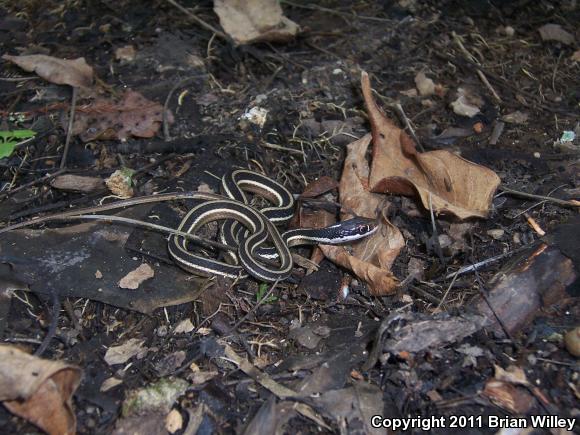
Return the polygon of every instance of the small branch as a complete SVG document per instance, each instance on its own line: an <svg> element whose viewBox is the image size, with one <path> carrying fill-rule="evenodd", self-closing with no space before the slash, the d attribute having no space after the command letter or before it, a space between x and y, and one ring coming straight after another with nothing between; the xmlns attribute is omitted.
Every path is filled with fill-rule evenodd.
<svg viewBox="0 0 580 435"><path fill-rule="evenodd" d="M548 201L560 205L567 207L580 207L580 201L576 200L564 200L547 196L537 195L515 190L502 186L497 189L506 194L518 197Z"/></svg>
<svg viewBox="0 0 580 435"><path fill-rule="evenodd" d="M224 33L204 21L184 7L179 4L174 0L165 0L169 3L178 9L199 25L215 34L217 36L227 41L231 41L231 39Z"/></svg>
<svg viewBox="0 0 580 435"><path fill-rule="evenodd" d="M61 157L60 168L61 170L65 169L68 154L72 137L73 126L76 108L76 104L78 95L78 91L77 87L72 87L72 98L68 125L67 130L67 134L65 142L65 145L62 158Z"/></svg>

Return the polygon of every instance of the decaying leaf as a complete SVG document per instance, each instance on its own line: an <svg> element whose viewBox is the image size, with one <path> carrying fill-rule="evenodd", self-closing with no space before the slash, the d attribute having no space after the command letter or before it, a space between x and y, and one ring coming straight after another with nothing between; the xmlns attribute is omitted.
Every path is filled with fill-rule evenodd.
<svg viewBox="0 0 580 435"><path fill-rule="evenodd" d="M341 246L324 245L320 245L320 247L327 258L331 259L335 263L351 271L357 276L365 281L369 284L369 293L375 296L385 295L394 293L398 284L397 278L390 271L375 266L351 255Z"/></svg>
<svg viewBox="0 0 580 435"><path fill-rule="evenodd" d="M353 244L353 251L351 256L342 246L327 246L321 247L326 257L338 264L352 271L362 279L369 283L370 292L374 295L384 295L392 293L397 286L398 282L390 270L392 263L404 245L403 237L397 228L386 222L375 234ZM369 167L366 158L366 152L371 141L371 136L367 135L347 146L347 154L339 187L339 195L343 210L343 219L347 219L356 215L371 218L376 218L387 204L383 195L369 192L368 187Z"/></svg>
<svg viewBox="0 0 580 435"><path fill-rule="evenodd" d="M70 174L63 174L53 179L50 184L55 189L68 191L90 193L104 188L104 183L102 179L98 177L93 177Z"/></svg>
<svg viewBox="0 0 580 435"><path fill-rule="evenodd" d="M381 428L373 427L370 423L373 416L383 414L385 404L382 392L379 388L374 385L361 381L355 381L353 385L343 389L326 391L316 400L326 411L326 413L334 418L337 424L342 424L346 426L344 433L362 433L370 435L380 435L388 433L385 428Z"/></svg>
<svg viewBox="0 0 580 435"><path fill-rule="evenodd" d="M190 385L187 381L178 378L174 379L167 379L163 378L140 389L128 392L122 407L122 415L125 417L137 415L143 415L154 412L168 413L176 399L185 392Z"/></svg>
<svg viewBox="0 0 580 435"><path fill-rule="evenodd" d="M134 170L127 168L121 168L123 169L116 170L110 177L105 180L106 185L113 194L121 198L130 198L134 195L134 191L133 186L132 177L135 172Z"/></svg>
<svg viewBox="0 0 580 435"><path fill-rule="evenodd" d="M141 358L147 353L148 349L143 346L144 340L141 340L133 338L118 346L108 348L104 358L108 365L122 364L126 362L134 356Z"/></svg>
<svg viewBox="0 0 580 435"><path fill-rule="evenodd" d="M45 55L29 55L19 56L3 55L2 58L14 63L23 69L30 72L34 72L42 78L52 83L69 85L75 87L87 88L91 86L93 81L93 70L82 57L72 60L67 60Z"/></svg>
<svg viewBox="0 0 580 435"><path fill-rule="evenodd" d="M567 45L573 45L575 41L574 35L570 33L563 29L561 25L558 24L548 23L539 28L538 30L542 39L546 41L555 41L560 42Z"/></svg>
<svg viewBox="0 0 580 435"><path fill-rule="evenodd" d="M292 39L298 32L299 26L284 16L281 6L277 0L214 0L214 11L218 16L222 27L234 40L238 44L248 44L261 41L267 41L284 42Z"/></svg>
<svg viewBox="0 0 580 435"><path fill-rule="evenodd" d="M107 140L125 140L131 136L143 138L154 137L163 121L163 106L146 98L136 91L127 90L120 101L116 101L102 98L97 99L91 104L77 107L72 130L73 134L78 135L85 142L98 139ZM167 122L172 123L174 118L169 110L167 116ZM68 119L65 115L62 120L64 126L68 125Z"/></svg>
<svg viewBox="0 0 580 435"><path fill-rule="evenodd" d="M487 217L493 196L501 180L492 170L468 161L452 153L442 150L420 153L415 149L415 145L411 138L381 113L373 98L368 73L362 73L362 87L372 129L373 141L372 163L368 189L372 192L387 192L408 195L418 194L425 209L431 208L437 213L451 213L461 219L472 217Z"/></svg>
<svg viewBox="0 0 580 435"><path fill-rule="evenodd" d="M434 81L426 76L424 72L420 71L422 72L417 73L415 77L415 84L418 91L421 96L429 96L435 93L435 85Z"/></svg>
<svg viewBox="0 0 580 435"><path fill-rule="evenodd" d="M525 414L531 409L534 404L533 396L524 389L517 387L507 382L491 379L486 382L482 395L488 398L497 405L507 410L516 414Z"/></svg>
<svg viewBox="0 0 580 435"><path fill-rule="evenodd" d="M45 360L28 354L13 346L7 345L0 345L0 400L9 411L31 422L49 434L74 434L76 430L76 418L72 408L72 396L79 384L81 376L81 370L74 366L58 361Z"/></svg>
<svg viewBox="0 0 580 435"><path fill-rule="evenodd" d="M136 290L142 282L153 277L155 274L153 269L147 263L143 263L138 267L134 270L130 272L118 282L120 288Z"/></svg>

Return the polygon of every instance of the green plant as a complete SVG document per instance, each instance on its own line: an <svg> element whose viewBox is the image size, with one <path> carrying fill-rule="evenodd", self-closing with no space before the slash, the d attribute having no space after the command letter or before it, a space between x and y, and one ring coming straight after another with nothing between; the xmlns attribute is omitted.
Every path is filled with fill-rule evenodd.
<svg viewBox="0 0 580 435"><path fill-rule="evenodd" d="M6 157L10 156L13 152L16 146L36 136L36 132L31 130L15 130L11 131L0 131L0 159Z"/></svg>

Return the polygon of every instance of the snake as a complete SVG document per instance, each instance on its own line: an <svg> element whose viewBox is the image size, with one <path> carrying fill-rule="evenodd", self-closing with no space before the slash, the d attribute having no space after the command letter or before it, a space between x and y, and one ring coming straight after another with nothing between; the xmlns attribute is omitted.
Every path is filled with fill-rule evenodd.
<svg viewBox="0 0 580 435"><path fill-rule="evenodd" d="M221 178L221 194L206 192L184 192L164 193L143 197L132 198L98 206L76 209L33 219L0 228L0 234L13 230L56 220L98 217L91 214L133 206L172 200L191 200L202 201L188 212L181 221L176 233L170 235L168 241L168 252L173 261L181 268L191 273L204 276L218 275L230 278L242 278L249 275L259 280L273 282L289 278L294 263L289 248L300 245L315 244L339 244L357 240L373 234L378 228L376 220L363 217L357 217L323 228L303 228L290 230L280 233L276 225L285 223L291 219L294 213L294 197L283 185L264 175L250 170L231 170ZM188 241L196 230L209 222L223 220L220 236L223 246L236 253L233 257L228 258L229 262L213 259L188 250ZM251 205L246 191L262 197L272 204L259 210ZM123 218L125 222L136 223L140 221ZM271 265L276 260L276 266ZM183 234L191 236L186 238Z"/></svg>
<svg viewBox="0 0 580 435"><path fill-rule="evenodd" d="M237 247L237 252L229 262L217 260L192 252L188 248L188 240L178 234L173 234L169 237L168 246L169 254L177 265L191 273L204 276L218 275L230 278L241 278L250 275L261 281L272 282L288 278L292 272L293 262L289 248L300 245L323 244L338 244L350 242L369 236L377 230L376 220L358 217L323 228L307 228L293 229L280 233L275 225L288 222L294 215L294 196L282 185L269 177L253 171L240 169L227 172L221 179L222 199L206 201L192 208L184 217L178 227L179 232L192 234L201 227L212 221L224 221L221 228L220 238L225 245ZM271 205L258 210L250 205L246 191L267 199ZM274 267L271 260L278 259L278 264ZM272 245L266 248L265 241Z"/></svg>

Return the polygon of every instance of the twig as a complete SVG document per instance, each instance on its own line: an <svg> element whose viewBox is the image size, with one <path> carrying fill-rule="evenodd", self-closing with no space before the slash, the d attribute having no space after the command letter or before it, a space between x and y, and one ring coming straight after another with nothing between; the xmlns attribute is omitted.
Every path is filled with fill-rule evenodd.
<svg viewBox="0 0 580 435"><path fill-rule="evenodd" d="M120 216L110 215L87 215L81 214L79 215L74 215L61 217L57 216L50 219L44 220L44 222L50 221L67 220L94 220L106 222L117 222L147 228L156 231L169 234L174 234L188 239L200 245L213 248L236 251L237 247L227 245L197 236L189 233L152 223Z"/></svg>
<svg viewBox="0 0 580 435"><path fill-rule="evenodd" d="M279 282L278 278L272 285L266 294L253 306L251 310L246 313L236 324L229 329L225 335L228 335L237 330L238 327L247 320L248 317L252 314L269 298Z"/></svg>
<svg viewBox="0 0 580 435"><path fill-rule="evenodd" d="M227 41L232 41L227 35L201 19L190 11L173 0L165 0L169 3L187 15L191 19L199 25L204 28L212 32L217 36Z"/></svg>
<svg viewBox="0 0 580 435"><path fill-rule="evenodd" d="M0 228L0 234L12 230L50 221L59 220L66 218L83 214L90 214L138 205L167 201L190 199L199 200L201 199L206 200L224 199L224 197L216 194L201 192L181 192L179 193L168 193L142 197L132 198L98 206L81 208L46 216L36 218L26 221Z"/></svg>
<svg viewBox="0 0 580 435"><path fill-rule="evenodd" d="M503 321L497 313L488 298L486 292L487 292L478 272L476 268L474 271L475 275L478 285L478 289L481 296L492 313L506 336L511 342L513 344L518 347L517 343L515 343L512 337Z"/></svg>
<svg viewBox="0 0 580 435"><path fill-rule="evenodd" d="M0 194L0 199L3 199L12 195L20 191L38 184L41 184L54 178L66 172L66 169L58 169L55 173L51 174L39 179L34 180L30 182Z"/></svg>
<svg viewBox="0 0 580 435"><path fill-rule="evenodd" d="M431 239L436 253L440 260L443 265L447 264L443 254L439 240L434 213L432 202L432 197L430 192L429 194L429 208L432 226L432 235Z"/></svg>
<svg viewBox="0 0 580 435"><path fill-rule="evenodd" d="M525 198L542 200L551 202L567 207L580 207L580 201L576 200L564 200L547 196L537 195L515 190L502 186L497 189L504 193L515 196Z"/></svg>
<svg viewBox="0 0 580 435"><path fill-rule="evenodd" d="M66 167L66 163L71 141L72 137L73 125L76 108L77 97L78 95L78 91L77 87L72 87L72 98L70 111L69 116L69 120L67 128L67 133L63 155L61 159L60 166L61 171Z"/></svg>
<svg viewBox="0 0 580 435"><path fill-rule="evenodd" d="M452 36L454 41L458 46L460 50L468 61L475 64L480 64L477 60L465 47L462 42L460 37L453 31ZM479 69L477 69L476 72L480 79L483 83L488 89L494 98L498 103L502 103L502 100L490 83L484 73Z"/></svg>
<svg viewBox="0 0 580 435"><path fill-rule="evenodd" d="M525 245L517 249L492 257L459 269L455 272L451 273L444 277L444 279L448 279L471 272L478 270L490 264L498 261L505 258L521 252L531 247L529 245Z"/></svg>
<svg viewBox="0 0 580 435"><path fill-rule="evenodd" d="M425 151L414 130L411 124L409 119L400 103L396 103L391 106L395 109L400 119L404 122L405 127L413 138L417 146L421 152L425 152Z"/></svg>
<svg viewBox="0 0 580 435"><path fill-rule="evenodd" d="M265 147L281 151L283 151L295 154L299 154L303 156L304 156L304 152L303 151L290 148L262 141L261 140L260 145Z"/></svg>

